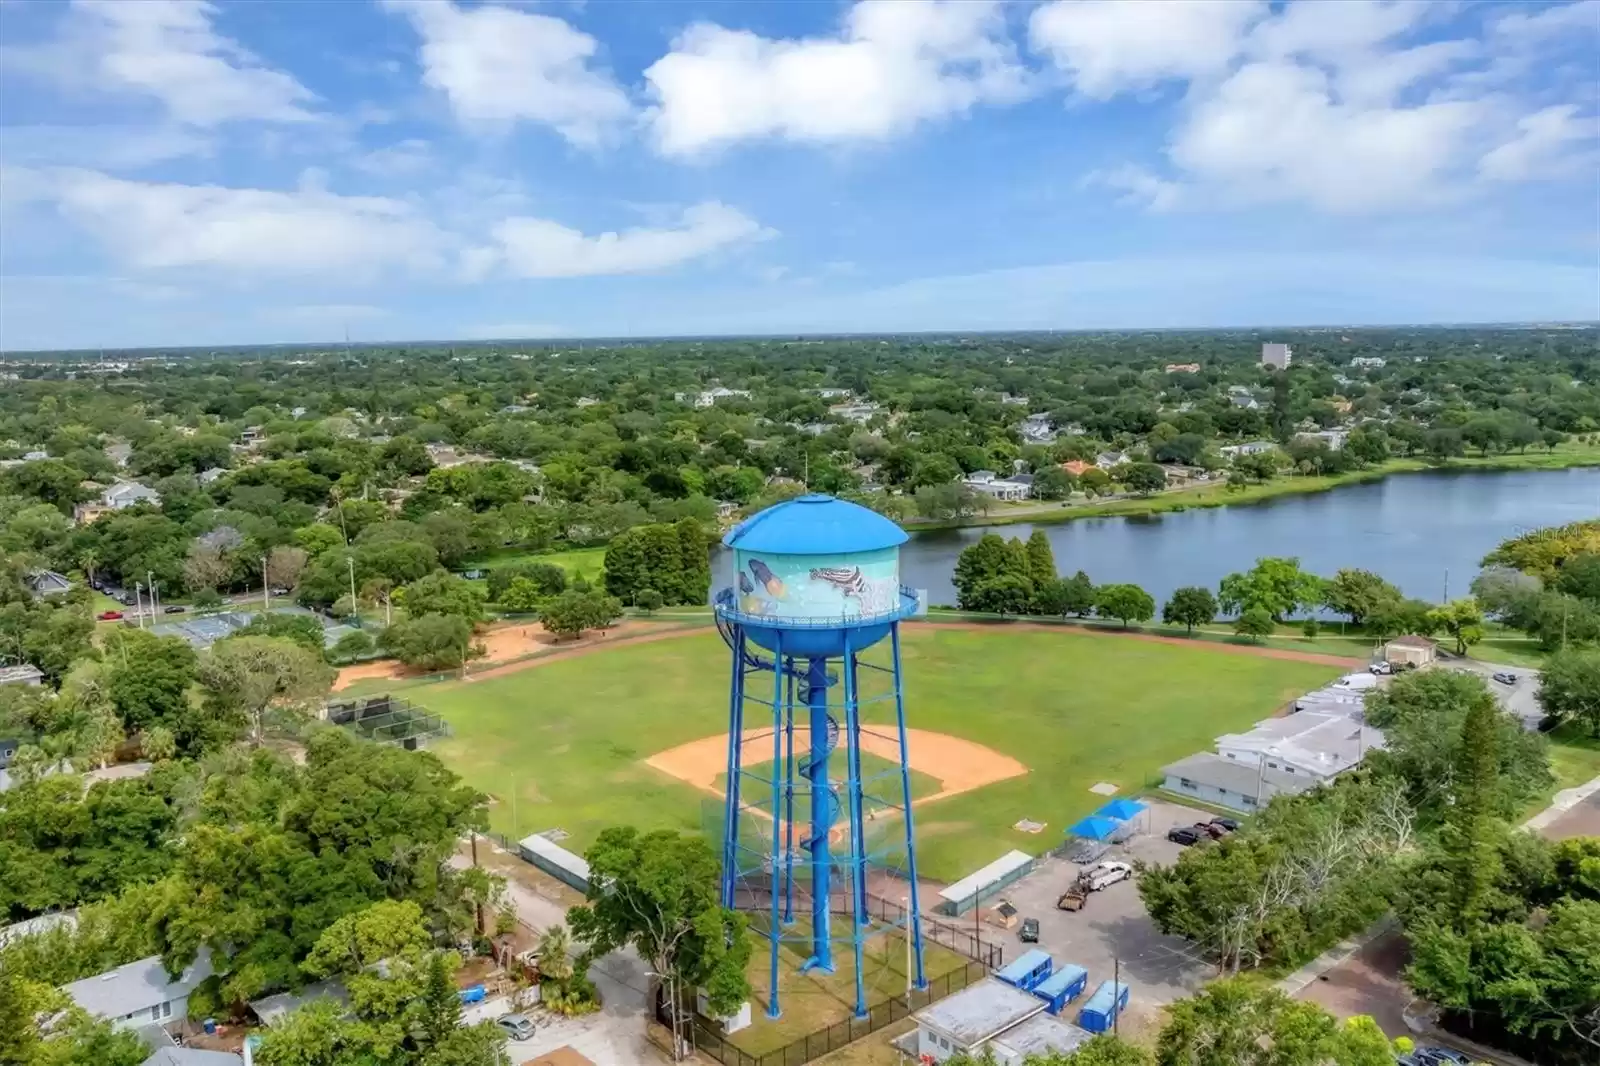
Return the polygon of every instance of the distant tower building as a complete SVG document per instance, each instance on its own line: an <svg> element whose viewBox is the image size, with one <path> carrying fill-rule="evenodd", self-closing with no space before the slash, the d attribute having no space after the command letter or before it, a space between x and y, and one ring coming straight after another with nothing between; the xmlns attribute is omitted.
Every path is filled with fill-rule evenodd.
<svg viewBox="0 0 1600 1066"><path fill-rule="evenodd" d="M1279 343L1263 343L1261 353L1261 365L1279 370L1286 370L1290 365L1292 357L1290 345Z"/></svg>

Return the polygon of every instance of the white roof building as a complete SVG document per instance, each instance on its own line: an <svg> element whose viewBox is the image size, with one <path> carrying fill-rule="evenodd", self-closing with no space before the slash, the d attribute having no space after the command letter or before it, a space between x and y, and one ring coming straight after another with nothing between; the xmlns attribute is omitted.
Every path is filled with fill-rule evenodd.
<svg viewBox="0 0 1600 1066"><path fill-rule="evenodd" d="M918 1028L917 1055L925 1061L942 1062L961 1052L979 1056L995 1038L1045 1011L1046 1005L1042 999L989 976L980 982L920 1010L914 1015Z"/></svg>

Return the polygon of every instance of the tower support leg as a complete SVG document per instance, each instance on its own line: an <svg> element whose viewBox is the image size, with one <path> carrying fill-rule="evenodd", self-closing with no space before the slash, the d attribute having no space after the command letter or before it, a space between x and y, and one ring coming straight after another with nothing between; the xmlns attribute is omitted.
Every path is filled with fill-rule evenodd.
<svg viewBox="0 0 1600 1066"><path fill-rule="evenodd" d="M849 865L851 877L851 926L856 995L855 1016L860 1019L867 1015L867 1009L863 965L863 942L869 919L865 901L865 853L860 752L860 727L855 654L846 635L842 664L846 736L847 771L848 777L847 789L850 825Z"/></svg>
<svg viewBox="0 0 1600 1066"><path fill-rule="evenodd" d="M782 664L785 671L787 696L784 715L785 729L785 796L784 903L783 922L785 926L793 924L793 901L795 850L794 798L795 788L794 735L794 698L796 685L793 659Z"/></svg>
<svg viewBox="0 0 1600 1066"><path fill-rule="evenodd" d="M780 1013L778 969L779 965L780 915L780 853L783 837L777 821L781 818L781 789L783 778L783 721L785 713L784 686L784 672L778 666L782 661L781 637L776 637L774 649L774 683L772 695L773 724L772 803L773 832L770 869L767 881L770 900L769 927L768 931L770 955L768 1018L778 1018Z"/></svg>
<svg viewBox="0 0 1600 1066"><path fill-rule="evenodd" d="M905 935L910 938L914 956L915 986L919 991L928 987L924 969L923 939L914 835L912 792L909 774L909 753L901 665L900 625L896 621L890 628L892 659L892 675L899 746L904 822L909 880L909 911Z"/></svg>
<svg viewBox="0 0 1600 1066"><path fill-rule="evenodd" d="M742 627L735 627L732 639L732 668L730 689L729 734L727 750L725 807L721 893L722 906L732 909L735 904L735 889L738 871L738 842L742 748L742 724L746 667L745 656L745 639Z"/></svg>
<svg viewBox="0 0 1600 1066"><path fill-rule="evenodd" d="M825 973L834 973L830 935L831 865L829 834L837 812L837 804L829 784L828 768L829 752L829 733L827 659L818 657L808 660L807 677L809 713L809 757L805 771L809 784L811 807L810 837L807 843L812 883L812 920L813 954L802 967L802 971L819 970Z"/></svg>

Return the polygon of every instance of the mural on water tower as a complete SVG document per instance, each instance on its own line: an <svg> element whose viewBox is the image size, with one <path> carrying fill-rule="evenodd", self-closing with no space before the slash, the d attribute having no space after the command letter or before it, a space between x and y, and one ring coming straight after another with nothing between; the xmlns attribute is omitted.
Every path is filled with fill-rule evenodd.
<svg viewBox="0 0 1600 1066"><path fill-rule="evenodd" d="M739 611L748 615L792 619L832 619L875 616L896 610L899 605L898 551L893 549L837 556L823 555L789 556L736 551Z"/></svg>

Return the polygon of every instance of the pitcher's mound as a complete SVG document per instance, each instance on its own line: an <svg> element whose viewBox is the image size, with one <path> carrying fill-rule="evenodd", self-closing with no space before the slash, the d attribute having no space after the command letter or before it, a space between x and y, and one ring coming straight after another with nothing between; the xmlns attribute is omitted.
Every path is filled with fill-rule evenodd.
<svg viewBox="0 0 1600 1066"><path fill-rule="evenodd" d="M941 792L914 800L915 806L972 790L1029 772L1024 764L987 746L946 734L920 729L907 729L910 768L943 782ZM647 765L712 794L722 796L717 780L726 770L729 744L727 733L720 733L668 749L646 759ZM872 726L862 728L861 750L891 761L899 761L899 740L892 727ZM745 730L741 743L741 760L747 767L772 760L772 729ZM798 725L794 730L794 749L797 754L809 748L809 728Z"/></svg>

